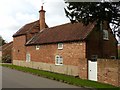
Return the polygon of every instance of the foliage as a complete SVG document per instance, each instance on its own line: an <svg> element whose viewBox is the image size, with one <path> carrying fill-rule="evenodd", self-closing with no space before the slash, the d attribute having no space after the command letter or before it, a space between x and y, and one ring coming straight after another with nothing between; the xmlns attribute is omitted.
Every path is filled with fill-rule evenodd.
<svg viewBox="0 0 120 90"><path fill-rule="evenodd" d="M6 45L6 42L2 37L1 35L0 37L0 46L4 45L5 43Z"/></svg>
<svg viewBox="0 0 120 90"><path fill-rule="evenodd" d="M11 61L11 55L4 55L6 56L2 56L2 63L11 63L12 59Z"/></svg>
<svg viewBox="0 0 120 90"><path fill-rule="evenodd" d="M82 87L86 87L101 88L113 88L114 90L119 88L116 87L108 84L105 84L93 81L85 80L75 77L71 76L69 76L61 74L49 72L36 69L29 68L25 67L18 66L5 64L3 64L1 65L7 67L21 71L26 72L32 73L32 74L44 77L55 80L67 83L74 85L76 85Z"/></svg>
<svg viewBox="0 0 120 90"><path fill-rule="evenodd" d="M114 34L116 34L120 39L120 1L118 2L112 2L108 1L100 2L69 2L69 0L65 0L67 7L65 9L66 16L69 18L72 23L77 22L81 22L85 24L86 25L90 23L91 22L98 21L96 22L100 25L101 22L104 21L108 21L108 25L109 24L111 23L113 28L112 29Z"/></svg>

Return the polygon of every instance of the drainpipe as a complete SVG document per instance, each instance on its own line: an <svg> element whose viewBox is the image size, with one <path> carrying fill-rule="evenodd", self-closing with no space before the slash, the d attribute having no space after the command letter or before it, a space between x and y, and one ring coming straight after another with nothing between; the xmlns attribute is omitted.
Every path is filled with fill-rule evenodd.
<svg viewBox="0 0 120 90"><path fill-rule="evenodd" d="M100 43L101 53L101 57L103 57L103 21L100 21L100 29L101 33L100 36L101 34L100 38L101 36Z"/></svg>

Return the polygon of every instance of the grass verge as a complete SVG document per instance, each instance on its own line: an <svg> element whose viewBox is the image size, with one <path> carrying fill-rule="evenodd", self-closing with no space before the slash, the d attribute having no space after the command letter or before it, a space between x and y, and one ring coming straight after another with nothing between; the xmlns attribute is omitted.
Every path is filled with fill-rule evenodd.
<svg viewBox="0 0 120 90"><path fill-rule="evenodd" d="M85 80L71 76L64 75L62 74L54 73L46 71L39 70L26 67L16 66L16 65L2 64L2 66L12 68L10 69L15 69L21 71L30 73L36 75L47 78L59 81L67 83L78 86L82 87L86 87L99 88L113 88L115 90L115 88L118 89L120 89L120 88L107 84L105 84L93 81Z"/></svg>

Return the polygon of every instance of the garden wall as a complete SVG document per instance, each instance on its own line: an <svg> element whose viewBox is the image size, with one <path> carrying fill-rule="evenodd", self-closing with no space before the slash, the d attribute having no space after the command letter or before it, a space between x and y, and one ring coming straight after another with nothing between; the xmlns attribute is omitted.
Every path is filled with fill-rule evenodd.
<svg viewBox="0 0 120 90"><path fill-rule="evenodd" d="M117 86L120 86L120 60L116 60L106 59L99 59L97 60L98 66L98 81L101 82L107 83L110 84Z"/></svg>

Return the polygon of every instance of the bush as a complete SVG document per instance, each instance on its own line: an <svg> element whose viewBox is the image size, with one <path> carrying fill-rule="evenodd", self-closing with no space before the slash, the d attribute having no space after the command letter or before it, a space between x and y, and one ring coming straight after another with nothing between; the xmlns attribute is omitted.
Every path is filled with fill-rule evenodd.
<svg viewBox="0 0 120 90"><path fill-rule="evenodd" d="M2 56L2 63L12 63L12 59L10 55L5 55L7 56Z"/></svg>

